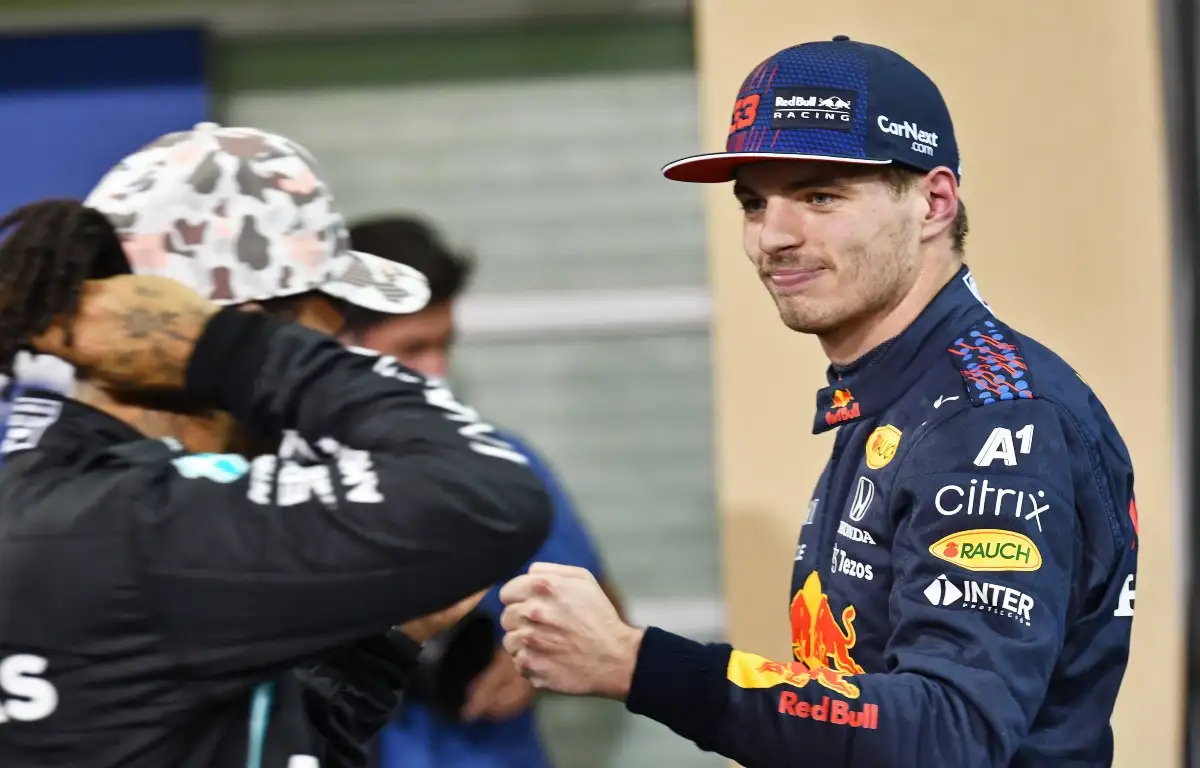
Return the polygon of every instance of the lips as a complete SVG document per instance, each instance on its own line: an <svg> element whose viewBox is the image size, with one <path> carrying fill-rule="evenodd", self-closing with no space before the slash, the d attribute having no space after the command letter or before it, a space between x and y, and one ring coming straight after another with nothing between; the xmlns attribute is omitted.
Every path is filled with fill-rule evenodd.
<svg viewBox="0 0 1200 768"><path fill-rule="evenodd" d="M825 272L825 268L815 268L811 269L795 269L777 270L767 274L768 281L776 288L783 291L790 291L800 289L806 286Z"/></svg>

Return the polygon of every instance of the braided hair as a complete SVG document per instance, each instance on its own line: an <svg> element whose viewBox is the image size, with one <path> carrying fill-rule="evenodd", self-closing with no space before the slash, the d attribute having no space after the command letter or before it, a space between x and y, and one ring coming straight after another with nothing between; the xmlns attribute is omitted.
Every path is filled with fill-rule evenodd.
<svg viewBox="0 0 1200 768"><path fill-rule="evenodd" d="M0 375L12 376L14 360L18 352L27 348L29 338L46 331L57 317L67 317L66 341L69 346L72 339L71 319L76 315L81 288L86 280L107 278L131 272L114 225L100 212L72 199L49 199L22 206L0 220L0 237L12 230L0 246L0 334Z"/></svg>

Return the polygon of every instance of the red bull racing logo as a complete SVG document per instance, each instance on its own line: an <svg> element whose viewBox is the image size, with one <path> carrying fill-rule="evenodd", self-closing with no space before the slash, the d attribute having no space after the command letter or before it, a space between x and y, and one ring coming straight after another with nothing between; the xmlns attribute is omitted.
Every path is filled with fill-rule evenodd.
<svg viewBox="0 0 1200 768"><path fill-rule="evenodd" d="M727 673L729 681L743 688L767 689L783 685L801 689L813 682L847 699L859 699L861 689L847 678L864 673L864 669L854 661L851 652L857 640L853 622L856 614L853 606L847 606L838 618L830 607L828 597L822 590L819 576L814 570L794 598L791 605L792 645L797 661L782 663L734 650L731 654ZM803 701L795 691L785 689L779 694L778 713L795 717L867 729L878 729L878 704L865 703L856 709L848 701L822 696L818 702Z"/></svg>
<svg viewBox="0 0 1200 768"><path fill-rule="evenodd" d="M825 414L825 422L831 426L858 418L861 414L861 408L849 389L835 389L831 398L831 404Z"/></svg>

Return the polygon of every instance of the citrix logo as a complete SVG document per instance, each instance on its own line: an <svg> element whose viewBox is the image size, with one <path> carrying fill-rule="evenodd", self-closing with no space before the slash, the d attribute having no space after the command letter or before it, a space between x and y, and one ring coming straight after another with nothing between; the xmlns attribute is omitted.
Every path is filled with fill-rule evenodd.
<svg viewBox="0 0 1200 768"><path fill-rule="evenodd" d="M980 485L979 479L971 479L967 490L958 485L947 485L940 488L934 496L935 507L941 515L952 516L964 511L968 515L985 515L990 512L994 517L1003 514L1011 514L1018 519L1035 522L1039 531L1043 531L1039 516L1050 509L1049 504L1039 504L1045 497L1045 492L1040 490L1035 493L990 486L986 477ZM1005 509L1005 499L1008 495L1014 497L1010 508ZM993 495L989 501L989 493ZM1027 514L1021 515L1027 510Z"/></svg>

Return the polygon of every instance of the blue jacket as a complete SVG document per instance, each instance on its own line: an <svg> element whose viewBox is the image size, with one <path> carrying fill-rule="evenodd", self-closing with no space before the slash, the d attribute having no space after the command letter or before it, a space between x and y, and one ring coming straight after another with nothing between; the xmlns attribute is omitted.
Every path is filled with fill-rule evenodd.
<svg viewBox="0 0 1200 768"><path fill-rule="evenodd" d="M396 719L380 733L378 768L547 768L552 764L539 738L533 711L529 710L511 719L497 722L451 723L419 703L410 701L403 704ZM553 502L554 512L550 534L534 558L522 568L522 573L535 561L553 562L586 568L599 579L604 576L597 549L578 516L569 495L546 462L526 444L507 431L499 436L529 458L531 468L542 479ZM503 609L499 599L500 585L496 585L482 600L480 608L498 619ZM497 620L495 629L498 645L503 634Z"/></svg>
<svg viewBox="0 0 1200 768"><path fill-rule="evenodd" d="M818 393L815 433L838 427L833 452L808 506L795 562L789 610L794 660L774 661L719 645L706 646L651 628L644 638L627 706L746 766L847 766L951 768L982 766L1109 766L1114 752L1110 718L1127 661L1134 600L1138 529L1131 461L1117 430L1091 388L1056 354L993 317L965 266L908 329L849 368L830 372L829 386Z"/></svg>

